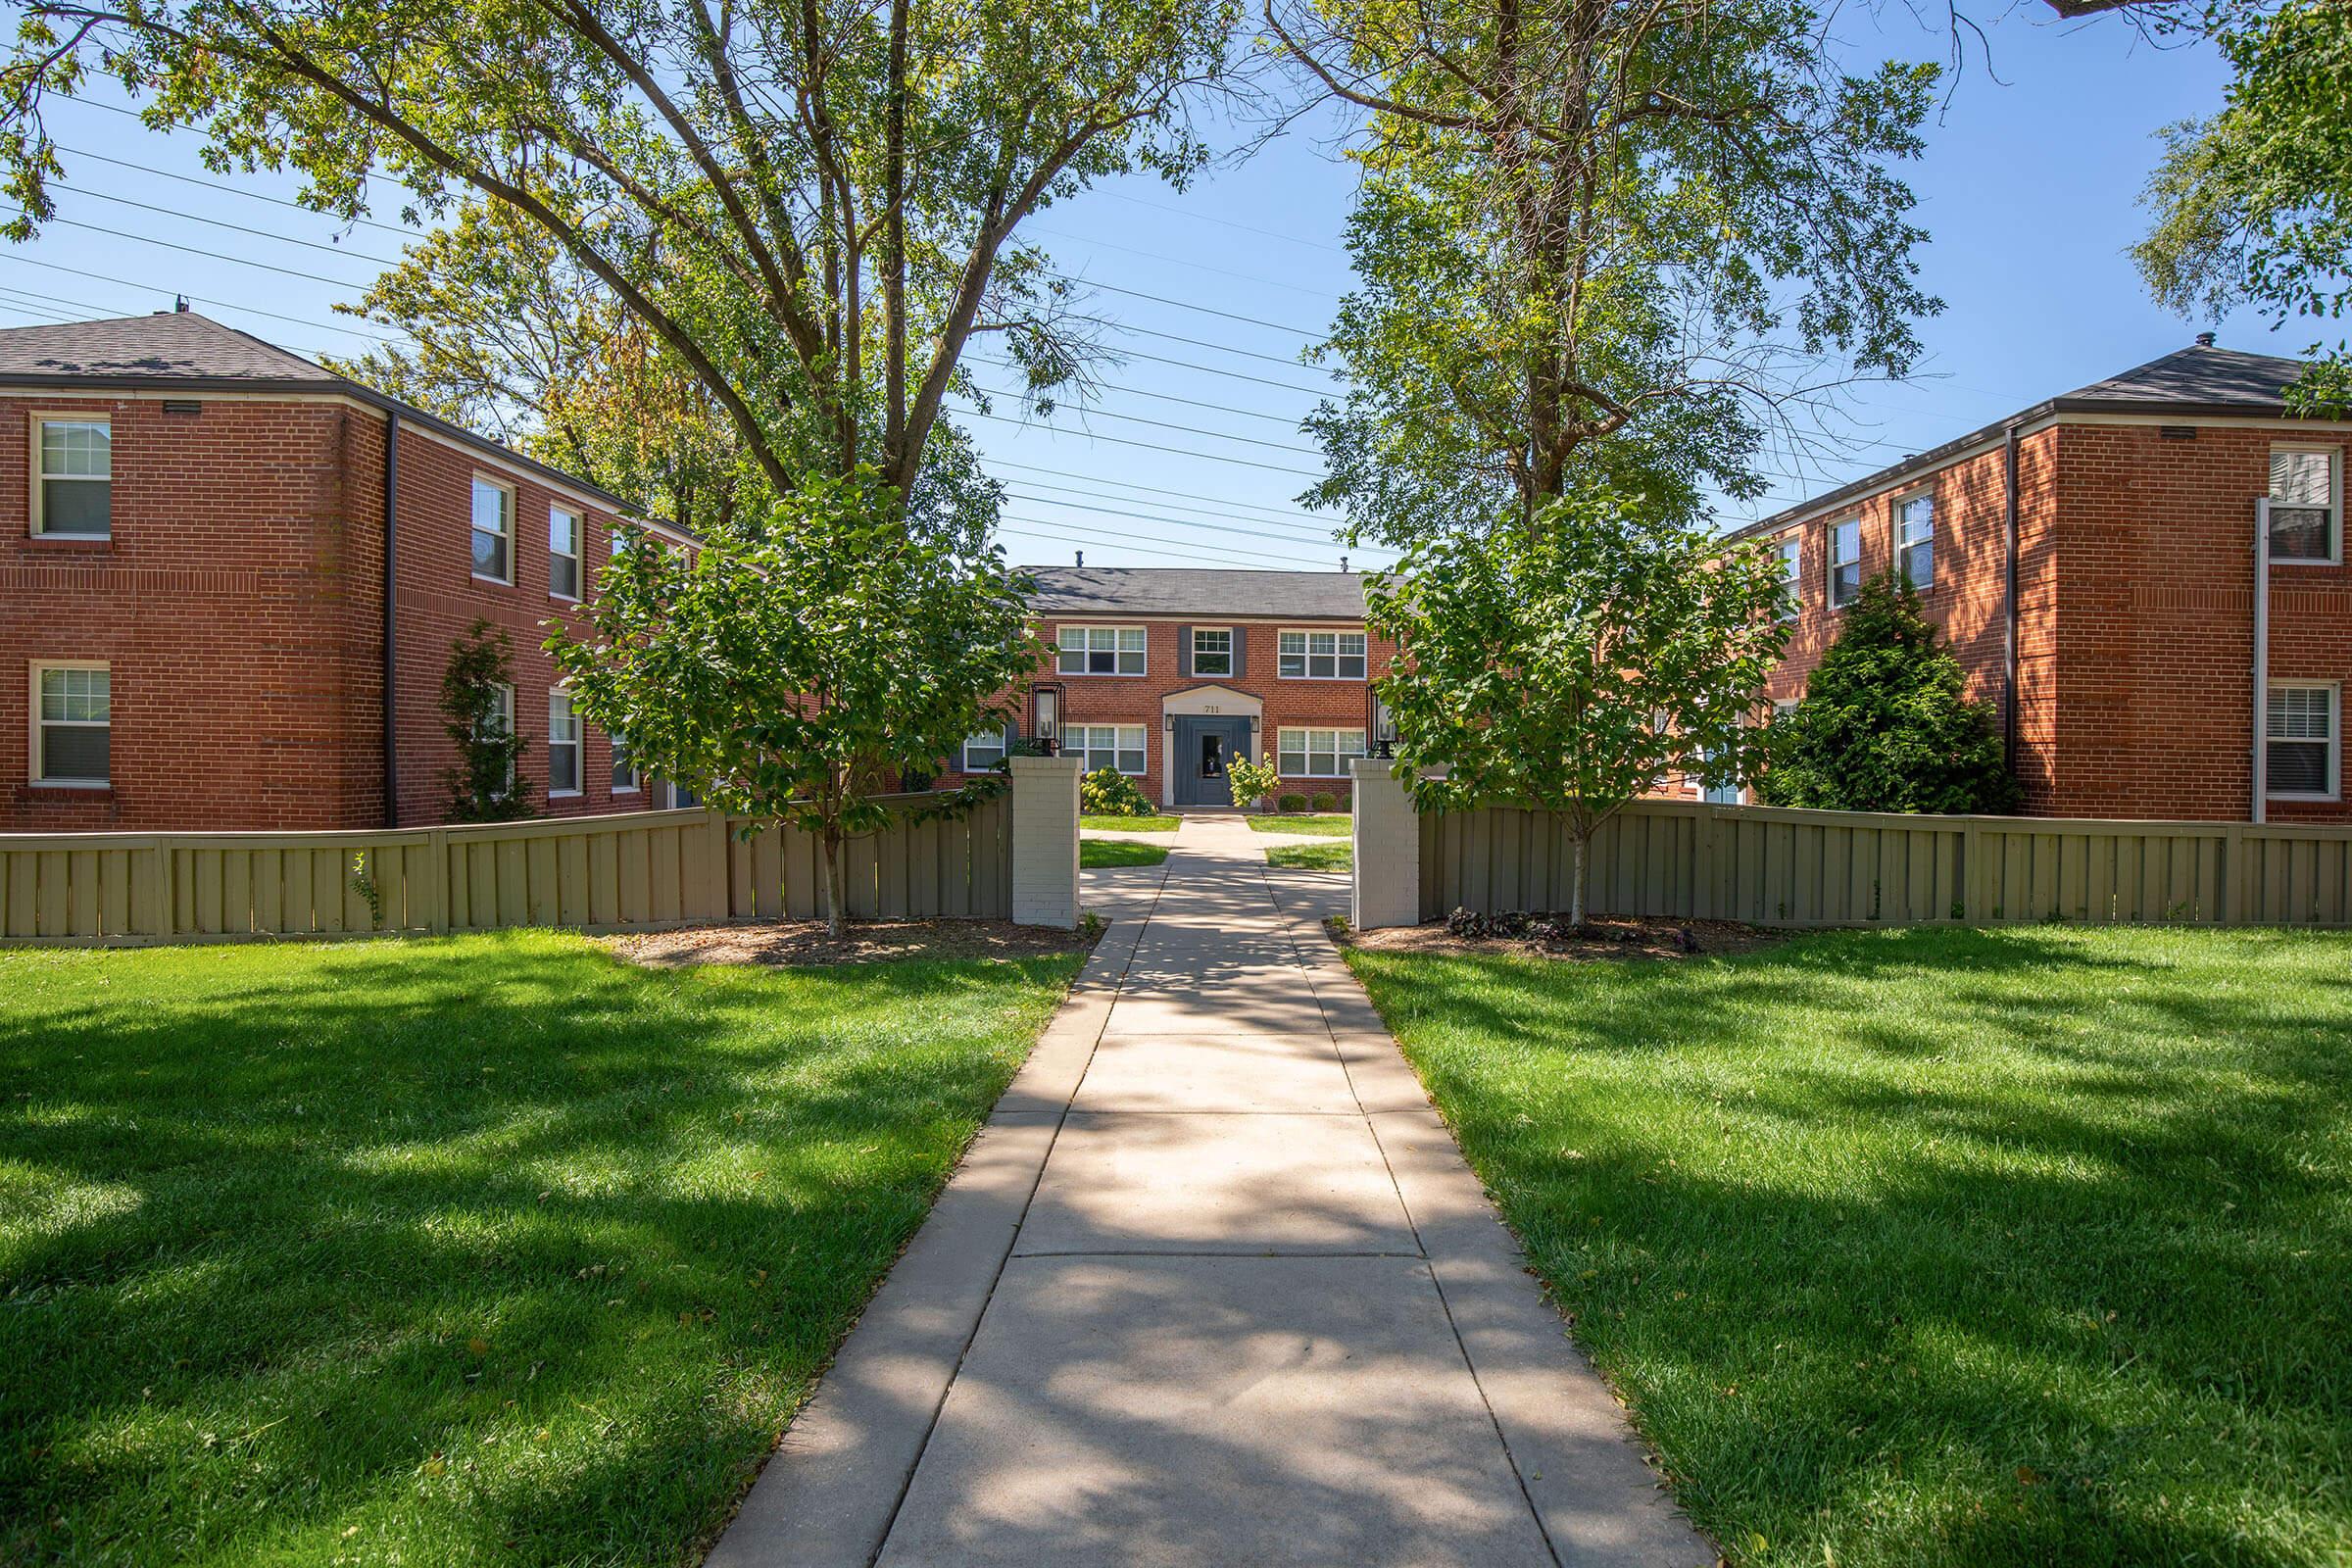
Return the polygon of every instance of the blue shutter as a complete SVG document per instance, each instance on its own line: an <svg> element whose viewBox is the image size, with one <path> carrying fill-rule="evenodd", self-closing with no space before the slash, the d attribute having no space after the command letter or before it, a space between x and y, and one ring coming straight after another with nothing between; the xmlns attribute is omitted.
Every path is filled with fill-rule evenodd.
<svg viewBox="0 0 2352 1568"><path fill-rule="evenodd" d="M1191 678L1194 673L1194 652L1193 629L1189 624L1178 627L1179 673L1182 678Z"/></svg>
<svg viewBox="0 0 2352 1568"><path fill-rule="evenodd" d="M1246 650L1249 627L1236 625L1231 630L1231 675L1237 681L1246 675Z"/></svg>

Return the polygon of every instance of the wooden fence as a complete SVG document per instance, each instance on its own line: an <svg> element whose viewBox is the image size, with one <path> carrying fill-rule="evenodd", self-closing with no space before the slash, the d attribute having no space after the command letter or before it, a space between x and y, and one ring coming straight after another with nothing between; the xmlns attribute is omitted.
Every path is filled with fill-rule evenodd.
<svg viewBox="0 0 2352 1568"><path fill-rule="evenodd" d="M2352 827L1854 813L1642 800L1631 806L1596 834L1589 856L1587 893L1593 913L1737 920L1759 925L1809 926L2025 922L2352 925ZM1436 919L1460 906L1479 912L1565 909L1571 859L1569 838L1548 815L1532 811L1488 808L1420 818L1421 918Z"/></svg>
<svg viewBox="0 0 2352 1568"><path fill-rule="evenodd" d="M773 827L741 837L742 821L700 808L424 829L333 832L0 835L0 942L124 945L382 933L435 933L515 926L564 926L596 931L639 930L755 918L813 918L822 914L822 857L812 835ZM890 797L900 813L890 828L852 842L848 868L850 912L858 918L1010 916L1010 800L1001 795L956 818L918 817L923 796Z"/></svg>

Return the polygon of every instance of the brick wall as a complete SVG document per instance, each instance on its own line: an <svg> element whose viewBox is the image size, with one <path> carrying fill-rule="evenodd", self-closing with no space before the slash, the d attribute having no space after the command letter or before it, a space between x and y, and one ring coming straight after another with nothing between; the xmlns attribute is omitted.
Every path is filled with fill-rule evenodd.
<svg viewBox="0 0 2352 1568"><path fill-rule="evenodd" d="M381 683L382 416L340 402L214 395L190 397L197 413L165 413L163 396L0 397L0 831L360 828L383 823ZM581 795L546 801L548 662L540 623L563 609L548 593L548 489L506 471L516 495L514 587L475 582L467 564L471 455L412 428L402 443L399 711L402 824L440 821L448 795L437 774L455 759L434 705L451 644L477 615L508 628L515 649L517 724L532 741L521 775L543 810L568 815L651 803L646 795L612 797L609 739L585 729ZM111 676L111 785L102 790L32 786L31 667L40 661L104 661ZM40 413L106 416L112 428L112 538L84 540L30 534L31 419ZM591 584L607 550L611 515L585 508L586 567Z"/></svg>

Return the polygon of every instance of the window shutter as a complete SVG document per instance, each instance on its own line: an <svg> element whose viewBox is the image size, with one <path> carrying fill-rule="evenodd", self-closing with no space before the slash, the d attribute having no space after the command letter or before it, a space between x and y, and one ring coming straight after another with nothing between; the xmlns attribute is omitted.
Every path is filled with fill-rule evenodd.
<svg viewBox="0 0 2352 1568"><path fill-rule="evenodd" d="M1246 652L1249 627L1237 624L1232 630L1231 641L1231 676L1238 681L1246 675Z"/></svg>
<svg viewBox="0 0 2352 1568"><path fill-rule="evenodd" d="M1184 678L1191 678L1194 672L1194 652L1193 629L1189 624L1178 627L1179 664L1179 675Z"/></svg>

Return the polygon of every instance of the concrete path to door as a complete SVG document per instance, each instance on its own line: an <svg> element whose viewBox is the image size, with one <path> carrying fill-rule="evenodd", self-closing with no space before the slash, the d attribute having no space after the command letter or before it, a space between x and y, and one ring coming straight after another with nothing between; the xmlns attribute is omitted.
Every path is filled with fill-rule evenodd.
<svg viewBox="0 0 2352 1568"><path fill-rule="evenodd" d="M1283 895L1257 836L1236 817L1190 817L1167 863L1089 885L1089 902L1113 921L1076 987L709 1559L710 1568L1295 1564L1703 1565L1717 1553L1670 1505L1607 1389L1577 1352L1380 1020L1315 922L1320 910Z"/></svg>

